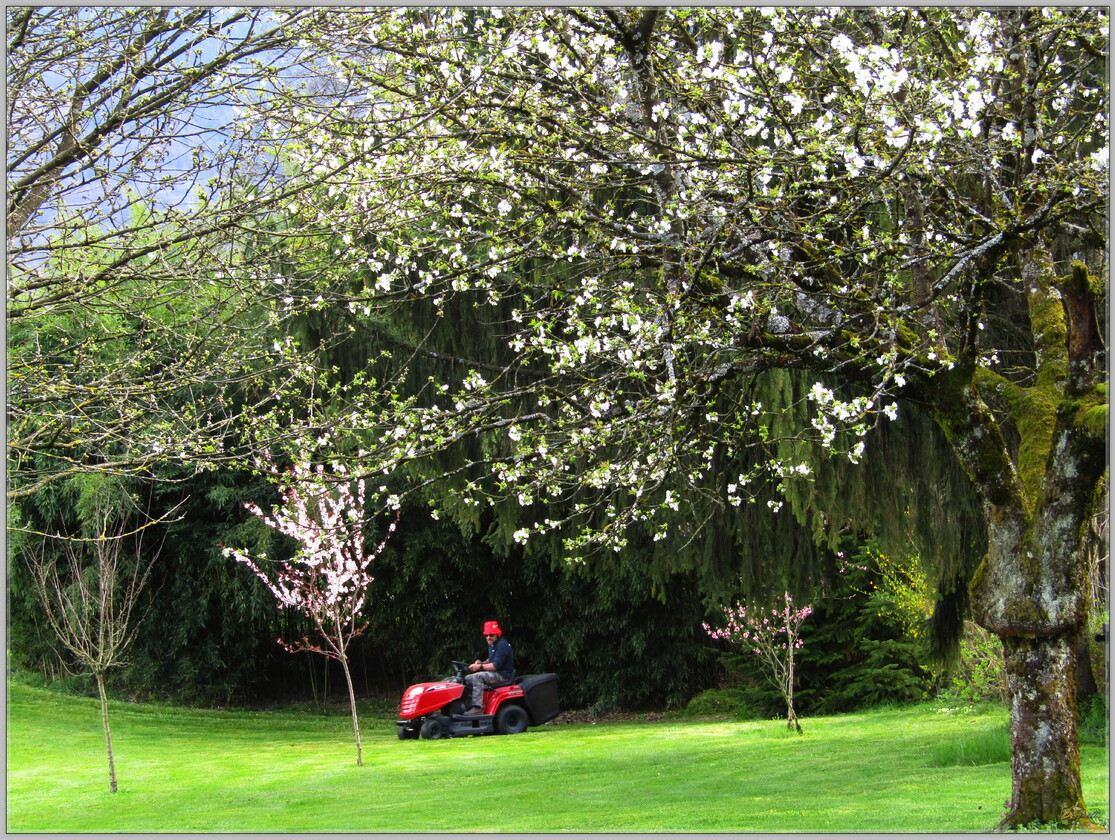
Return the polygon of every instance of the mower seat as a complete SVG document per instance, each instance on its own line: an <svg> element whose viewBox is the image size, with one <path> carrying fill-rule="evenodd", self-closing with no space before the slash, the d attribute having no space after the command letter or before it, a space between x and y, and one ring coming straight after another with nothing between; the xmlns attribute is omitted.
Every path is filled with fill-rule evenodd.
<svg viewBox="0 0 1115 840"><path fill-rule="evenodd" d="M509 678L497 683L485 684L483 689L486 691L508 686L516 683L517 677L517 672L513 670L511 673Z"/></svg>

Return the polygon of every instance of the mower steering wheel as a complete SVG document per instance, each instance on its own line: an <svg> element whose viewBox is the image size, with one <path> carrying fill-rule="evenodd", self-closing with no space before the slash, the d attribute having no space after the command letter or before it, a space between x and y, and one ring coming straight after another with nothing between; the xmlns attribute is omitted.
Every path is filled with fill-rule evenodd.
<svg viewBox="0 0 1115 840"><path fill-rule="evenodd" d="M463 675L468 673L469 669L469 664L461 661L452 660L451 663L456 669L459 674Z"/></svg>

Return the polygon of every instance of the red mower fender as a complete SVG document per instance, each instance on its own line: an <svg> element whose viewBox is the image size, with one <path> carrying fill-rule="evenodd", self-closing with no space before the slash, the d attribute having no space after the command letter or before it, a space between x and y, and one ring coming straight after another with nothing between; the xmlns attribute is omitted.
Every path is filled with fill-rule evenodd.
<svg viewBox="0 0 1115 840"><path fill-rule="evenodd" d="M437 682L416 684L409 687L404 694L400 704L399 718L406 720L412 720L427 715L440 709L456 699L460 698L464 690L464 686L458 683L441 681Z"/></svg>
<svg viewBox="0 0 1115 840"><path fill-rule="evenodd" d="M522 689L519 685L512 685L508 686L504 686L491 690L485 692L485 701L484 714L494 715L505 701L512 700L523 697L524 693Z"/></svg>

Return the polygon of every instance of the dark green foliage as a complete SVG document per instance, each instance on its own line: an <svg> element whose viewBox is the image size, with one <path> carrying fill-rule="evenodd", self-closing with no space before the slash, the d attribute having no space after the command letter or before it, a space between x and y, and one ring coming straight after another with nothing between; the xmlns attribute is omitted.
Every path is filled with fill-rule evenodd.
<svg viewBox="0 0 1115 840"><path fill-rule="evenodd" d="M813 599L814 612L803 622L800 633L803 643L795 658L796 685L793 703L799 714L835 714L878 705L911 703L925 699L935 684L935 676L921 665L927 658L927 641L910 635L895 604L877 590L881 582L877 573L862 562L864 555L856 555L823 596ZM785 714L785 701L769 681L763 665L750 651L725 650L720 660L739 693L740 704L758 709L765 718Z"/></svg>
<svg viewBox="0 0 1115 840"><path fill-rule="evenodd" d="M870 436L864 466L820 460L815 481L787 485L788 508L773 516L765 502L778 500L771 482L757 488L757 502L739 507L708 505L697 518L680 514L669 538L655 543L633 534L629 548L617 555L593 558L589 567L563 567L559 533L520 548L510 537L525 522L560 513L519 508L513 501L487 511L438 501L450 516L434 522L417 498L407 504L399 530L374 570L365 633L349 651L357 691L395 693L408 683L446 675L450 659L473 659L482 649L477 627L485 618L499 618L516 648L521 672L559 672L563 707L606 709L681 706L720 677L715 652L700 627L705 600L742 584L801 595L833 571L819 528L826 515L839 523L868 510L900 538L935 533L941 570L952 573L950 593L964 592L970 550L957 550L957 527L943 527L943 517L960 516L971 527L965 504L954 514L944 502L964 497L955 467L925 465L940 444L931 426L903 409L899 421ZM297 616L278 612L269 592L246 570L221 555L221 542L274 556L282 541L241 508L248 499L267 505L271 486L247 474L213 473L167 486L166 507L188 496L183 520L172 526L150 587L148 623L134 646L130 670L118 676L130 692L204 704L248 703L295 697L320 698L342 685L333 664L287 653L274 641L306 632ZM402 377L415 392L432 376L454 378L473 365L507 363L498 333L514 302L506 297L494 308L475 298L453 296L439 309L420 300L358 326L340 342L324 341L349 323L343 310L309 313L296 329L320 353L319 364L348 384L364 373L383 383ZM843 708L916 694L922 679L911 675L905 643L882 632L886 619L853 612L838 619L813 661L808 637L799 702ZM777 371L722 389L722 401L758 398L770 409L769 423L808 427L805 396L814 378ZM54 657L48 641L39 637L34 608L15 604L13 655L26 666L47 670ZM474 435L430 466L424 478L499 452L499 441ZM712 480L724 482L755 465L722 459ZM764 678L752 676L750 690L760 698L769 692ZM447 483L480 477L466 470ZM22 598L18 578L13 585L13 603ZM775 452L758 451L746 457L762 460ZM790 442L803 458L809 444ZM335 444L347 451L357 444L348 439ZM369 540L383 531L369 528Z"/></svg>
<svg viewBox="0 0 1115 840"><path fill-rule="evenodd" d="M645 567L630 561L602 564L592 576L555 566L542 553L499 549L491 517L481 518L481 536L464 536L454 523L434 519L419 505L405 507L398 531L375 566L366 614L368 628L349 650L357 693L396 697L407 684L446 676L451 659L473 660L484 651L479 629L484 620L498 618L515 648L520 673L558 672L562 708L610 709L682 707L695 692L717 681L715 655L699 625L704 613L692 574L676 576L657 598ZM277 610L272 596L250 571L223 556L220 544L237 545L273 557L285 550L280 539L242 508L243 500L258 500L266 509L273 490L267 482L247 474L221 473L192 478L164 492L166 506L188 496L181 521L171 524L146 594L145 623L129 654L130 666L114 676L117 693L206 705L253 704L282 700L338 697L344 683L335 664L310 655L286 653L275 638L296 639L309 630L298 616ZM12 662L19 668L60 675L50 638L40 635L34 593L26 594L21 570L14 567L10 594ZM384 528L370 527L369 539L378 542Z"/></svg>
<svg viewBox="0 0 1115 840"><path fill-rule="evenodd" d="M819 714L833 713L887 703L902 704L925 699L934 684L934 676L921 665L928 658L925 639L907 634L901 615L876 591L881 583L873 570L860 568L855 559L845 567L841 585L828 597L818 599L814 613L802 627L803 648L798 671L801 687L797 695L803 708Z"/></svg>
<svg viewBox="0 0 1115 840"><path fill-rule="evenodd" d="M1079 735L1081 742L1107 746L1109 739L1109 724L1108 703L1106 695L1098 693L1091 696L1086 702L1082 703L1079 709Z"/></svg>
<svg viewBox="0 0 1115 840"><path fill-rule="evenodd" d="M264 499L271 490L268 483L244 474L209 473L183 480L133 484L148 499L146 515L156 519L183 502L169 522L144 527L147 548L164 542L134 615L143 625L127 653L125 667L108 673L110 689L127 696L167 698L186 703L217 704L248 702L291 680L291 658L274 644L282 623L269 592L221 555L220 542L243 539L241 523L252 524L239 502L248 498ZM29 585L29 575L17 551L9 554L9 649L14 667L56 676L74 667L43 626L41 610ZM45 533L77 533L87 519L83 512L81 487L91 479L80 477L46 487L20 504L22 527ZM177 478L168 472L163 479Z"/></svg>
<svg viewBox="0 0 1115 840"><path fill-rule="evenodd" d="M831 545L847 522L867 522L888 547L919 546L942 596L933 636L946 653L955 643L967 581L983 549L980 519L971 489L937 430L913 405L902 405L897 422L886 422L868 435L862 464L820 456L820 445L800 438L813 410L807 396L818 376L799 371L775 370L721 384L716 397L723 412L756 399L766 408L755 429L740 427L740 435L761 436L769 443L741 456L747 463L736 463L722 451L710 473L709 498L675 487L695 509L681 512L666 539L652 543L633 534L628 548L613 558L591 557L589 568L571 577L560 566L562 533L534 540L527 551L514 544L510 536L525 524L545 518L560 518L566 511L522 509L512 500L484 510L439 497L436 504L455 525L488 541L458 540L454 526L429 523L416 532L406 518L373 584L369 636L353 649L376 663L373 669L403 682L445 672L447 659L466 657L449 649L483 617L464 613L457 600L509 617L523 611L546 630L535 640L527 626L516 627L517 649L541 662L567 662L573 670L565 684L601 681L602 674L630 668L641 673L619 677L626 685L584 692L585 704L629 705L638 694L633 684L675 680L681 688L646 692L646 696L682 701L701 686L674 671L680 661L688 668L694 655L669 658L665 651L689 645L672 635L656 645L666 666L655 665L642 629L663 606L655 598L669 599L661 617L685 637L701 634L691 603L718 599L730 591L776 594L789 589L798 599L832 574ZM474 367L487 374L511 362L500 335L518 302L512 292L494 303L477 294L450 295L436 305L425 297L379 311L374 319L350 324L346 310L314 312L300 327L320 355L319 364L349 384L365 373L378 382L405 382L404 392L427 399L429 378L452 381ZM913 653L900 641L866 628L864 638L844 639L837 648L859 650L831 703L839 707L921 694L922 678L904 679ZM427 464L413 463L411 480L441 477L433 487L448 491L474 479L484 484L482 463L502 451L501 433L468 435ZM727 484L772 457L814 464L815 474L805 479L756 481L754 503L726 506ZM529 361L510 368L515 384L526 386L536 376ZM828 672L840 664L834 659L809 676L829 695ZM535 604L547 604L576 627L546 623L547 612ZM320 342L343 323L353 331L337 344ZM773 516L767 502L779 503L778 482L790 504ZM704 449L700 438L675 456ZM534 410L535 406L507 404L507 412ZM438 645L413 636L441 634ZM602 509L592 527L608 525ZM379 602L392 605L379 620ZM353 276L356 286L372 280ZM557 668L531 664L532 671ZM610 659L594 652L611 649Z"/></svg>
<svg viewBox="0 0 1115 840"><path fill-rule="evenodd" d="M895 639L883 641L863 637L860 643L860 658L835 672L830 678L833 688L827 692L823 690L815 692L819 697L816 713L823 714L888 704L904 704L925 699L932 686L932 677L912 659L914 644Z"/></svg>
<svg viewBox="0 0 1115 840"><path fill-rule="evenodd" d="M687 717L699 717L703 716L726 717L744 720L759 718L763 715L748 704L746 691L730 688L728 689L707 689L692 699L686 707L682 716Z"/></svg>
<svg viewBox="0 0 1115 840"><path fill-rule="evenodd" d="M928 627L930 658L950 666L957 661L964 627L964 620L968 613L968 605L969 597L967 579L962 573L949 578L945 578L938 583L937 594L932 617Z"/></svg>
<svg viewBox="0 0 1115 840"><path fill-rule="evenodd" d="M782 701L750 654L728 653L718 665L716 649L699 626L705 615L697 568L657 581L653 570L639 560L640 545L614 557L600 558L589 568L554 565L551 551L506 545L491 513L478 518L478 535L465 536L454 522L436 521L419 505L410 505L374 571L364 636L354 642L350 652L357 692L393 697L407 684L445 676L450 659L474 659L484 649L478 628L485 619L499 618L515 648L520 672L558 672L562 707L595 710L683 707L695 695L717 683L724 667L734 676L733 702L747 717L780 715ZM292 699L326 700L343 686L331 663L282 650L275 638L294 639L307 630L296 615L278 612L271 595L249 571L222 556L220 544L239 545L273 557L284 549L279 538L241 507L250 498L267 505L272 489L266 481L248 474L224 473L195 477L162 492L164 508L188 496L181 521L172 524L148 589L144 626L131 651L129 668L115 675L117 692L208 705L247 704ZM802 628L805 645L798 658L797 706L804 713L839 712L871 704L905 702L923 697L933 678L916 663L925 655L925 643L906 636L889 603L877 593L870 598L872 577L853 566L845 576L837 576L829 597L815 601L815 611ZM9 579L11 650L15 666L60 675L51 639L40 634L37 607L16 564ZM29 503L40 529L52 522L48 511ZM378 540L383 528L371 527L368 538Z"/></svg>
<svg viewBox="0 0 1115 840"><path fill-rule="evenodd" d="M700 627L702 608L692 576L677 576L660 601L653 596L650 577L639 563L625 563L590 577L564 574L548 596L542 578L533 596L541 604L548 597L553 605L533 633L532 648L559 667L533 670L556 670L562 677L563 702L570 707L585 707L598 712L621 708L682 707L699 687L710 684L714 676L715 658Z"/></svg>
<svg viewBox="0 0 1115 840"><path fill-rule="evenodd" d="M967 701L988 702L1006 702L1009 694L1007 675L1004 660L1002 641L973 622L967 622L956 659L949 669L948 680L945 690L948 694Z"/></svg>
<svg viewBox="0 0 1115 840"><path fill-rule="evenodd" d="M896 420L882 422L864 438L864 453L858 465L844 458L810 458L816 469L812 477L785 481L786 493L797 520L811 529L817 541L836 551L841 545L841 531L832 523L854 523L884 550L894 553L915 553L937 588L936 606L929 628L933 658L946 659L955 656L967 610L967 584L986 551L985 527L975 493L937 425L913 403L900 401ZM795 413L799 424L807 424L804 394L818 377L783 373L793 383L783 405L772 403L772 409L788 426ZM847 386L819 379L847 398Z"/></svg>
<svg viewBox="0 0 1115 840"><path fill-rule="evenodd" d="M99 504L124 519L136 513L127 500L130 492L138 499L139 483L98 475L76 475L43 487L36 493L8 506L7 607L10 663L13 667L33 669L51 677L70 680L75 685L85 684L84 678L77 675L81 670L54 634L44 617L28 563L31 556L62 565L67 563L59 537L90 539L97 535L97 512ZM136 540L133 535L122 555L125 564Z"/></svg>
<svg viewBox="0 0 1115 840"><path fill-rule="evenodd" d="M508 556L478 539L467 539L451 524L432 520L418 509L404 512L401 524L385 555L371 591L370 625L366 642L376 648L376 663L396 686L447 674L449 659L471 660L484 651L479 629L483 620L497 618L515 649L519 673L558 672L562 707L601 710L683 706L698 688L715 679L715 659L700 628L702 609L692 579L677 577L663 601L654 597L646 570L635 562L600 568L592 577L552 566L545 556L517 551Z"/></svg>
<svg viewBox="0 0 1115 840"><path fill-rule="evenodd" d="M7 614L8 654L11 667L18 669L35 669L53 677L63 676L55 649L61 649L53 634L42 618L41 608L34 590L31 573L21 556L19 547L26 541L18 532L11 531L7 563ZM9 527L25 524L25 520L9 507Z"/></svg>
<svg viewBox="0 0 1115 840"><path fill-rule="evenodd" d="M220 705L250 702L266 694L284 694L284 687L296 678L301 663L281 650L274 641L277 635L288 632L270 594L250 574L222 555L221 546L226 543L270 548L275 537L242 509L241 503L249 498L266 504L272 492L269 484L248 474L212 473L200 475L163 493L167 507L187 496L180 521L169 524L163 553L153 568L145 626L132 651L132 666L122 677L131 693L197 704Z"/></svg>

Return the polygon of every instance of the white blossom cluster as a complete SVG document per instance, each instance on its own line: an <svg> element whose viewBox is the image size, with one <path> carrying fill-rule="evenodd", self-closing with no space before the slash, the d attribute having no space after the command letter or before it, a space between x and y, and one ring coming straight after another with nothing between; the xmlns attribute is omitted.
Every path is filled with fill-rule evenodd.
<svg viewBox="0 0 1115 840"><path fill-rule="evenodd" d="M739 382L781 365L837 377L853 370L860 389L842 396L818 381L808 395L809 423L794 433L824 451L859 461L872 425L896 417L906 384L953 369L963 342L940 327L968 305L961 282L1029 201L1059 201L1066 214L1106 195L1095 149L1078 155L1082 114L1102 97L1099 80L1051 60L1043 91L1049 106L1029 125L1009 100L1014 66L1008 48L1019 36L996 11L973 9L943 11L934 29L907 9L739 8L660 10L647 32L648 10L500 8L384 11L338 40L334 70L346 86L367 88L366 117L340 129L301 117L303 140L289 150L290 167L336 170L339 181L329 196L294 195L289 211L310 226L336 232L338 277L363 277L364 291L349 309L356 318L416 295L440 306L464 293L505 314L496 327L516 368L538 372L530 389L478 365L454 382L434 382L422 397L396 395L387 413L370 411L352 426L380 433L373 460L383 469L415 461L476 434L494 435L485 490L469 479L470 501L514 499L535 522L516 531L515 540L563 528L580 513L604 512L570 547L625 544L629 524L648 523L655 540L713 498L735 506L754 499L755 479L809 480L808 462L760 459L721 489L718 458L778 443L764 433L771 421L760 401L732 395ZM1039 171L1016 185L998 177L1004 158L1021 150ZM1076 193L1047 197L1038 178L1075 184ZM1055 34L1069 17L1059 11L1041 20ZM963 193L974 180L985 185L983 205ZM1071 24L1100 38L1086 15Z"/></svg>

